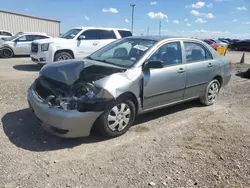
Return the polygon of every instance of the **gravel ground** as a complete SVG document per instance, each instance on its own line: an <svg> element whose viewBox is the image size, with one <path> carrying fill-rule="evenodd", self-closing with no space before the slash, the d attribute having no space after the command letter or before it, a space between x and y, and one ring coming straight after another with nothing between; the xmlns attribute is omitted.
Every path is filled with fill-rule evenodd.
<svg viewBox="0 0 250 188"><path fill-rule="evenodd" d="M219 98L215 105L208 107L203 107L197 102L191 102L151 113L137 118L136 125L132 127L128 133L118 138L107 140L97 136L92 136L79 139L62 139L44 132L35 121L31 113L27 108L26 91L37 75L40 67L31 63L28 58L14 58L10 60L0 59L0 175L0 188L4 187L13 188L19 187L32 188L79 187L101 188L162 187L242 187L250 187L250 119L250 113L249 109L250 101L250 80L233 75L230 84L222 90ZM233 73L237 73L250 66L234 65Z"/></svg>

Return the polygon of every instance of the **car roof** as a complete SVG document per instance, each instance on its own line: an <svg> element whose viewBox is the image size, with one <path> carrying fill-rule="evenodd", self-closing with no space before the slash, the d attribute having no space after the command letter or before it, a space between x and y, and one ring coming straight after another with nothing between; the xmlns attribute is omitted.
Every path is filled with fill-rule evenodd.
<svg viewBox="0 0 250 188"><path fill-rule="evenodd" d="M101 27L87 27L81 26L83 27L76 27L72 29L95 29L110 30L118 30L131 31L129 29L125 28L115 28Z"/></svg>
<svg viewBox="0 0 250 188"><path fill-rule="evenodd" d="M162 41L168 39L181 39L179 40L188 39L195 39L193 38L184 37L176 36L131 36L126 38L130 38L139 39L149 40ZM197 40L196 38L195 40Z"/></svg>
<svg viewBox="0 0 250 188"><path fill-rule="evenodd" d="M44 35L47 36L47 34L46 33L38 32L19 32L16 34L25 35L29 34L33 34L38 35L36 34L40 35Z"/></svg>

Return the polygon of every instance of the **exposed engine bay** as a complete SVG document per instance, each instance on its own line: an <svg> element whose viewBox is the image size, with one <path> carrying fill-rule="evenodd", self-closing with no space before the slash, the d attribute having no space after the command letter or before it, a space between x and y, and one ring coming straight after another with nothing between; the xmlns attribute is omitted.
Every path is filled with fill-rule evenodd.
<svg viewBox="0 0 250 188"><path fill-rule="evenodd" d="M104 107L106 102L113 100L110 98L105 98L103 93L108 93L103 88L99 88L95 86L95 81L99 80L115 73L122 72L125 70L123 69L115 68L96 65L90 65L80 71L78 75L74 75L75 79L73 84L68 84L55 78L53 80L53 75L48 77L46 73L43 75L44 69L41 73L39 77L34 84L34 89L38 96L47 103L51 106L55 106L61 108L65 110L71 110L76 109L81 112L88 110L99 110ZM57 72L58 73L57 78L63 77L64 79L67 78L67 71L58 69ZM74 71L69 69L70 74Z"/></svg>

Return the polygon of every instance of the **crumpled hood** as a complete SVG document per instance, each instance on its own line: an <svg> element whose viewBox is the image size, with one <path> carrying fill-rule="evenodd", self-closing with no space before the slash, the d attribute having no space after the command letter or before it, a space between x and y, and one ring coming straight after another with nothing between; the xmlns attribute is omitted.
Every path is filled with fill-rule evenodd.
<svg viewBox="0 0 250 188"><path fill-rule="evenodd" d="M33 42L38 44L51 43L65 43L70 41L72 39L57 38L50 38L46 39L41 39L33 41Z"/></svg>
<svg viewBox="0 0 250 188"><path fill-rule="evenodd" d="M90 60L84 59L82 60L70 60L58 62L56 62L52 64L48 64L43 67L40 72L40 75L47 77L60 82L65 83L68 85L72 85L73 84L77 81L86 82L95 81L104 77L121 71L124 70L119 67L111 65L107 65L107 64Z"/></svg>

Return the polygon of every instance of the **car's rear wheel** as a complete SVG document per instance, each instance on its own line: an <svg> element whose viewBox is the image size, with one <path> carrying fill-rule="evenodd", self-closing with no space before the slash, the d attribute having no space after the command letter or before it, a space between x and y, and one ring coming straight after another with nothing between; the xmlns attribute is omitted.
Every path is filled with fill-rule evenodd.
<svg viewBox="0 0 250 188"><path fill-rule="evenodd" d="M72 55L66 52L61 52L57 54L56 53L55 60L56 61L61 61L66 60L73 59Z"/></svg>
<svg viewBox="0 0 250 188"><path fill-rule="evenodd" d="M218 80L215 79L211 81L208 85L204 94L200 99L201 103L207 106L213 105L215 102L218 96L220 89L221 86Z"/></svg>
<svg viewBox="0 0 250 188"><path fill-rule="evenodd" d="M14 56L14 54L12 50L8 48L4 48L3 50L2 48L1 55L3 58L10 58Z"/></svg>
<svg viewBox="0 0 250 188"><path fill-rule="evenodd" d="M133 123L135 118L135 106L131 100L127 99L118 99L111 105L106 110L100 117L97 125L99 128L100 132L103 136L110 137L110 138L120 136L126 133Z"/></svg>

